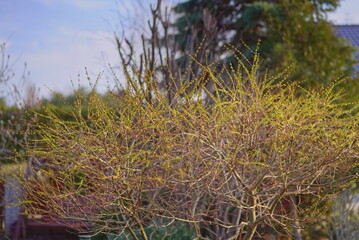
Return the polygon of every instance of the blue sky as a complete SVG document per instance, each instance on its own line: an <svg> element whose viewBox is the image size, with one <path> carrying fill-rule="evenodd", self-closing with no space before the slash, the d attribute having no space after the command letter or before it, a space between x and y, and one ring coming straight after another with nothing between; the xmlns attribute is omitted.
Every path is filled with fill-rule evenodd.
<svg viewBox="0 0 359 240"><path fill-rule="evenodd" d="M17 75L14 80L15 84L20 77L24 62L26 62L30 72L29 82L33 83L40 91L39 96L49 96L51 90L69 93L72 88L71 79L77 84L78 78L81 84L86 85L85 66L89 71L90 75L93 79L101 72L105 71L100 87L104 89L108 85L106 80L108 65L116 66L118 62L118 57L113 39L113 32L125 27L131 26L133 31L141 31L141 26L133 25L138 19L146 19L146 15L142 13L142 9L138 7L132 7L134 2L141 3L145 6L156 0L0 0L0 43L5 41L7 45L7 51L11 56L14 63L14 70ZM343 0L342 5L336 12L329 15L329 19L338 24L346 24L359 23L359 0Z"/></svg>

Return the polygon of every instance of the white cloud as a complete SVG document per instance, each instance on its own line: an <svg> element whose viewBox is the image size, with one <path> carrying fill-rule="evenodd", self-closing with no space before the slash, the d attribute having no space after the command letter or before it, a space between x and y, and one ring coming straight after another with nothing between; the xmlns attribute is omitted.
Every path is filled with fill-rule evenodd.
<svg viewBox="0 0 359 240"><path fill-rule="evenodd" d="M68 3L81 8L91 9L95 9L102 8L108 6L108 1L102 0L103 1L95 0L69 0Z"/></svg>
<svg viewBox="0 0 359 240"><path fill-rule="evenodd" d="M339 11L341 12L333 13L332 13L328 15L329 19L330 20L335 24L359 24L359 15L355 14L350 13L352 12L346 11Z"/></svg>
<svg viewBox="0 0 359 240"><path fill-rule="evenodd" d="M77 7L83 9L96 9L103 8L109 6L109 3L111 2L104 0L60 0L62 1L56 0L34 0L37 2L41 4L47 5L64 4L65 4Z"/></svg>
<svg viewBox="0 0 359 240"><path fill-rule="evenodd" d="M328 14L328 19L330 20L335 24L359 24L359 16L358 11L359 13L359 7L358 0L342 0L341 5L335 12Z"/></svg>
<svg viewBox="0 0 359 240"><path fill-rule="evenodd" d="M49 96L50 92L47 88L54 91L58 91L66 93L70 93L73 88L71 82L72 79L77 87L77 80L82 85L88 85L87 78L85 74L86 67L93 81L97 78L98 74L104 71L106 72L108 64L116 64L118 60L115 44L111 41L112 35L105 32L85 32L87 31L77 32L74 36L72 31L64 29L63 34L56 41L57 46L51 49L40 49L34 53L23 55L27 61L31 70L31 79L41 90L41 95ZM99 84L100 89L105 89L107 84L106 79L104 75ZM68 37L72 35L72 39ZM80 73L80 78L77 77Z"/></svg>

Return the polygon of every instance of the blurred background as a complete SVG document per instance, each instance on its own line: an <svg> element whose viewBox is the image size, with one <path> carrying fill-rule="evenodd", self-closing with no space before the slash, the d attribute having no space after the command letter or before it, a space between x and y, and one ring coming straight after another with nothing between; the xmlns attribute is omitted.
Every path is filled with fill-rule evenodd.
<svg viewBox="0 0 359 240"><path fill-rule="evenodd" d="M157 0L66 0L62 1L50 0L0 0L0 43L6 43L6 54L11 55L10 68L15 75L11 82L21 88L21 96L25 97L27 91L31 88L35 91L38 98L49 98L52 90L70 95L72 87L71 80L77 85L78 81L83 85L88 85L85 74L85 67L92 78L96 78L99 73L103 75L98 87L101 92L112 82L105 79L112 77L108 70L110 65L116 69L120 66L120 59L114 35L123 36L140 45L140 33L149 34L147 23L151 13L150 4L155 5ZM356 0L343 0L339 1L318 1L327 4L321 13L324 19L333 25L352 25L359 24L359 5ZM177 0L162 2L162 9L166 5L171 7L183 1ZM14 99L4 94L0 96L10 103L14 103ZM295 25L287 27L295 29Z"/></svg>

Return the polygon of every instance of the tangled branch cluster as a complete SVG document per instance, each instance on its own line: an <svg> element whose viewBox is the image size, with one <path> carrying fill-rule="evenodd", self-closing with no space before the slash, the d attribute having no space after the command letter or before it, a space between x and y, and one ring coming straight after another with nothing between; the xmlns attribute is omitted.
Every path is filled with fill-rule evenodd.
<svg viewBox="0 0 359 240"><path fill-rule="evenodd" d="M129 77L127 86L121 96L115 95L105 100L94 92L84 106L80 100L70 113L74 120L66 121L59 117L54 108L48 108L43 116L48 120L36 132L42 137L36 143L37 147L32 154L49 161L47 167L24 184L28 190L27 209L29 213L43 214L83 231L111 233L131 239L150 239L156 229L179 221L187 223L194 228L198 239L252 239L273 230L283 233L292 233L301 223L309 220L322 211L330 197L340 191L358 177L352 171L358 164L358 117L342 110L335 102L337 96L331 89L325 89L320 92L310 91L300 95L295 85L284 85L275 77L266 76L259 78L257 72L259 60L256 56L251 69L229 69L226 81L219 79L222 75L211 70L211 66L202 66L204 76L211 78L215 84L215 94L207 92L213 100L213 105L206 105L203 99L203 89L200 85L189 92L182 88L177 90L176 104L169 104L165 92L154 82L148 81L140 85ZM87 115L81 114L85 105L87 109ZM151 102L147 101L148 93L153 96ZM228 86L222 86L223 82L229 82ZM202 82L199 75L197 82Z"/></svg>

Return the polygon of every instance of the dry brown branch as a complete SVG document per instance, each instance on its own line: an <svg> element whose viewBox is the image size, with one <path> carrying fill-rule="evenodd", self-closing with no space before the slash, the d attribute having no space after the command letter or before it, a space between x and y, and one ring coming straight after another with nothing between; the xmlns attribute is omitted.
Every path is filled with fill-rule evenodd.
<svg viewBox="0 0 359 240"><path fill-rule="evenodd" d="M168 100L168 95L156 84L149 82L151 75L144 79L144 86L129 76L124 95L114 96L108 104L93 92L88 103L88 116L81 115L81 105L76 106L72 111L75 121L67 122L59 118L52 108L43 116L49 120L37 133L42 137L32 154L49 160L53 166L36 171L33 180L24 183L28 190L28 213L41 213L59 221L64 221L82 231L110 233L142 239L155 238L155 231L174 222L185 222L194 228L198 238L221 239L251 239L277 231L281 234L292 234L299 223L309 222L326 207L324 203L358 177L350 172L358 165L358 116L354 116L334 104L335 94L326 89L322 92L309 92L304 96L298 96L295 85L274 85L271 78L258 83L257 71L259 59L256 54L252 69L247 69L248 73L241 77L242 68L230 76L236 87L227 91L221 87L221 83L209 66L198 63L214 83L213 105L205 104L201 88L194 88L172 105ZM140 90L152 83L152 101L148 101L147 94Z"/></svg>

